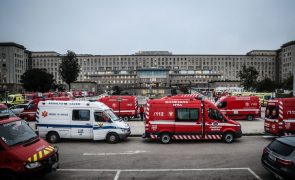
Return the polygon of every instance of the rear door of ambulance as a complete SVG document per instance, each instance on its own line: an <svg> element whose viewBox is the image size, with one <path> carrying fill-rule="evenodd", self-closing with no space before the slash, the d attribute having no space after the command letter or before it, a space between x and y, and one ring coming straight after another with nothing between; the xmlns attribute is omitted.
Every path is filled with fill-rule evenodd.
<svg viewBox="0 0 295 180"><path fill-rule="evenodd" d="M91 108L84 108L76 107L71 109L72 113L71 128L71 138L84 139L92 139L93 136L92 131L92 124L90 116L91 114Z"/></svg>

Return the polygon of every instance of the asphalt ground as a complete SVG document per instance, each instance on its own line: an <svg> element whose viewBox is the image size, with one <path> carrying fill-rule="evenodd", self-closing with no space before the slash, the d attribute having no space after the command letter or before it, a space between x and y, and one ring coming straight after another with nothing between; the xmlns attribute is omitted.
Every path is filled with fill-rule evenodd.
<svg viewBox="0 0 295 180"><path fill-rule="evenodd" d="M98 180L103 179L121 180L126 179L188 179L233 180L240 179L275 179L272 175L262 167L260 160L264 147L268 145L273 139L260 136L249 136L242 138L231 144L226 144L220 141L174 141L173 143L166 145L150 140L145 140L137 137L129 138L125 141L117 144L107 144L103 141L73 140L68 140L58 143L60 155L60 170L47 175L44 179L48 180L79 179L94 179Z"/></svg>

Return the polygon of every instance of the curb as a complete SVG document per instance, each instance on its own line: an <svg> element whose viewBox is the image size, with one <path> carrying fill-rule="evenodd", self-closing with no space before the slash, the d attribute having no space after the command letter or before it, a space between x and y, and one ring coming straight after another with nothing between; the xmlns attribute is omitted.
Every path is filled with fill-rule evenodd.
<svg viewBox="0 0 295 180"><path fill-rule="evenodd" d="M263 136L267 134L262 133L245 133L241 135L244 136ZM133 134L132 136L132 134L128 137L142 137L142 135L140 134Z"/></svg>

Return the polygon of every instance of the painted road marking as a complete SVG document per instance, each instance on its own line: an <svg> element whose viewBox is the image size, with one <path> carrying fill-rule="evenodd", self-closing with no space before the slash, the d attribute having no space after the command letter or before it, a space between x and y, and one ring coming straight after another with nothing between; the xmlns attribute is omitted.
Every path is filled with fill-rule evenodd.
<svg viewBox="0 0 295 180"><path fill-rule="evenodd" d="M121 173L122 172L165 172L188 171L218 171L237 170L246 170L258 180L262 180L252 169L247 167L242 167L244 168L213 168L195 169L59 169L56 171L71 171L80 172L104 172L102 171L109 172L116 172L116 174L114 178L114 180L118 180Z"/></svg>
<svg viewBox="0 0 295 180"><path fill-rule="evenodd" d="M115 153L84 153L81 155L86 156L104 156L119 155L131 155L145 153L149 151L140 150L136 150L134 151L130 151Z"/></svg>

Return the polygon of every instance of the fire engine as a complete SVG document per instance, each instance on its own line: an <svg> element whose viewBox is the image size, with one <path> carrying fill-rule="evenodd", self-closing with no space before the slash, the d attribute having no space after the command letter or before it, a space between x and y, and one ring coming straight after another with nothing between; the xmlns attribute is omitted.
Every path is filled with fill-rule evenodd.
<svg viewBox="0 0 295 180"><path fill-rule="evenodd" d="M139 113L138 104L137 98L134 96L105 96L103 97L98 99L97 101L104 103L104 104L113 109L117 116L122 117L124 121L127 121L131 119L132 118L137 117Z"/></svg>
<svg viewBox="0 0 295 180"><path fill-rule="evenodd" d="M146 110L145 133L143 134L143 138L149 138L160 141L165 144L170 143L172 139L175 140L200 140L211 139L222 140L227 143L233 142L235 138L239 138L242 136L241 125L238 123L224 116L214 104L208 101L199 100L194 98L188 99L182 99L167 98L163 99L156 99L148 101Z"/></svg>
<svg viewBox="0 0 295 180"><path fill-rule="evenodd" d="M265 120L264 124L265 132L269 134L276 135L280 136L283 135L295 134L295 97L291 97L293 98L278 98L269 100L266 107L265 114Z"/></svg>
<svg viewBox="0 0 295 180"><path fill-rule="evenodd" d="M195 99L199 97L199 95L197 94L176 94L178 95L170 96L166 96L160 99L170 99L168 98L177 99L193 99L191 98Z"/></svg>
<svg viewBox="0 0 295 180"><path fill-rule="evenodd" d="M221 112L232 119L248 119L246 120L251 121L255 118L260 118L261 116L261 108L259 100L259 97L255 96L225 96L216 102L216 106L220 109Z"/></svg>
<svg viewBox="0 0 295 180"><path fill-rule="evenodd" d="M9 109L0 104L0 179L15 179L21 176L31 174L37 174L42 175L53 170L57 169L59 165L58 160L58 151L57 147L52 146L38 136L36 134L27 124L25 121L9 113Z"/></svg>

